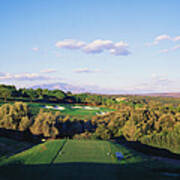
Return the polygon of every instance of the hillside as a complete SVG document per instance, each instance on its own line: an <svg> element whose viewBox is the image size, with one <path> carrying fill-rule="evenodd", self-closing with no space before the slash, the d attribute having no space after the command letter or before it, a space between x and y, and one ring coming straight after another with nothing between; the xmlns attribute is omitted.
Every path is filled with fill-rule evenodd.
<svg viewBox="0 0 180 180"><path fill-rule="evenodd" d="M143 94L147 96L160 97L169 97L180 98L180 92L169 92L167 93L155 93Z"/></svg>

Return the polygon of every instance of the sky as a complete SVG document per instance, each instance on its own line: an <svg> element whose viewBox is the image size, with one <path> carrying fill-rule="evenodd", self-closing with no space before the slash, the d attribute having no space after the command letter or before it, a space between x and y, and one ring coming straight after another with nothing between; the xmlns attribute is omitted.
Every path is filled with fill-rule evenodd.
<svg viewBox="0 0 180 180"><path fill-rule="evenodd" d="M35 85L59 83L66 83L80 87L93 88L100 91L136 93L163 92L180 92L180 25L179 21L180 17L180 0L153 0L149 1L139 0L70 0L18 0L14 1L10 0L0 0L0 84L12 84L18 87L30 87Z"/></svg>

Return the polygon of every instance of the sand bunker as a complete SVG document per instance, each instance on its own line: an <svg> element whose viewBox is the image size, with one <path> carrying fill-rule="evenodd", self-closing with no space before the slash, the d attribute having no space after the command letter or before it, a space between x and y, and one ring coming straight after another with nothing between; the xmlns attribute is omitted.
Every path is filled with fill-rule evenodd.
<svg viewBox="0 0 180 180"><path fill-rule="evenodd" d="M55 106L54 109L59 110L65 110L65 107L61 106Z"/></svg>
<svg viewBox="0 0 180 180"><path fill-rule="evenodd" d="M92 110L99 110L99 108L98 107L84 106L74 106L71 108L75 109L79 109Z"/></svg>
<svg viewBox="0 0 180 180"><path fill-rule="evenodd" d="M76 109L82 109L84 107L80 106L74 106L71 108Z"/></svg>
<svg viewBox="0 0 180 180"><path fill-rule="evenodd" d="M53 109L55 107L51 106L44 106L44 108L49 109Z"/></svg>
<svg viewBox="0 0 180 180"><path fill-rule="evenodd" d="M84 106L84 109L91 110L99 110L99 108L97 107Z"/></svg>
<svg viewBox="0 0 180 180"><path fill-rule="evenodd" d="M74 109L78 109L91 110L100 110L100 108L98 107L84 106L73 106L70 108ZM61 110L65 110L65 107L61 106L53 106L47 105L43 107L47 109Z"/></svg>
<svg viewBox="0 0 180 180"><path fill-rule="evenodd" d="M44 108L48 109L61 110L65 110L65 107L61 106L45 106Z"/></svg>

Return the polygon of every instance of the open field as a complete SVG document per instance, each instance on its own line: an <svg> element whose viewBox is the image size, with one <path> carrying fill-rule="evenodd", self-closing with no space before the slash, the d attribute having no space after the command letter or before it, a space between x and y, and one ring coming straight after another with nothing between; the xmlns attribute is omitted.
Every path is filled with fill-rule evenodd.
<svg viewBox="0 0 180 180"><path fill-rule="evenodd" d="M124 178L129 179L133 179L133 177L140 179L174 179L177 177L168 177L157 171L157 169L161 168L170 168L169 165L164 164L156 160L149 159L148 157L126 148L124 146L111 142L106 141L92 140L51 140L33 147L30 149L10 157L6 160L2 160L0 164L1 165L0 172L0 179L13 179L14 176L17 179L40 179L38 178L47 179L116 179ZM114 152L120 152L125 156L124 160L117 160Z"/></svg>

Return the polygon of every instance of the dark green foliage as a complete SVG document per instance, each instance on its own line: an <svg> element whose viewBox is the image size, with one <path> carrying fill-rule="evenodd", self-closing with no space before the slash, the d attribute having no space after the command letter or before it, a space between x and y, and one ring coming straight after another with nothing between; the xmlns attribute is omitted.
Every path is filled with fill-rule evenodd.
<svg viewBox="0 0 180 180"><path fill-rule="evenodd" d="M8 98L17 96L18 94L16 89L15 86L5 85L0 85L0 98L3 98L5 102L6 102Z"/></svg>
<svg viewBox="0 0 180 180"><path fill-rule="evenodd" d="M79 103L85 104L96 105L111 105L116 103L116 101L111 98L108 98L104 96L100 95L85 93L81 93L83 94L78 94L73 96L76 102Z"/></svg>

